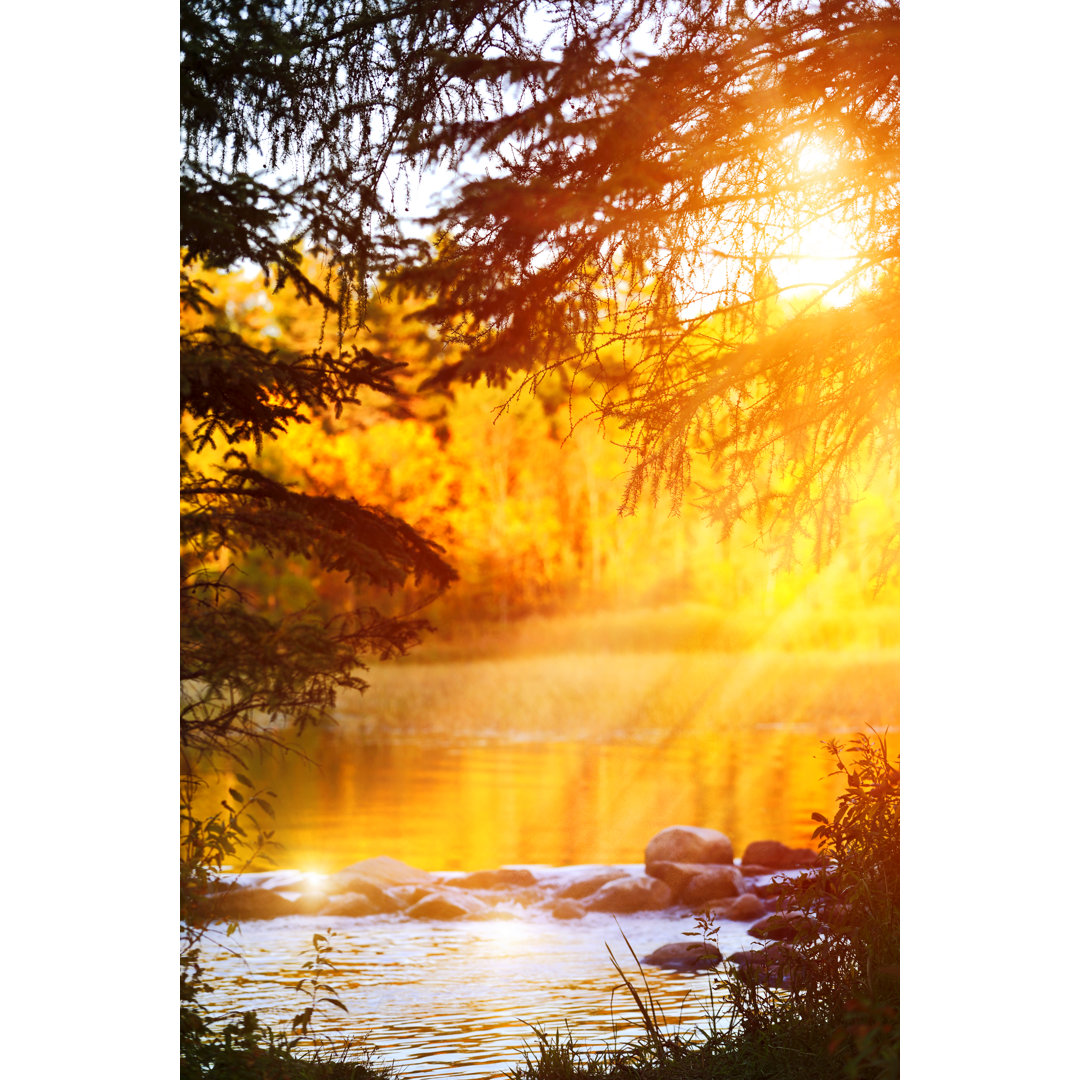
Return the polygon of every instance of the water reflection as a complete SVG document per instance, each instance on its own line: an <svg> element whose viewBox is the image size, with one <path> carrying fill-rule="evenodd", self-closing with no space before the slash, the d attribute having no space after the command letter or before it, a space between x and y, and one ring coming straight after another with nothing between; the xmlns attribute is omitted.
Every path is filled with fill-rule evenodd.
<svg viewBox="0 0 1080 1080"><path fill-rule="evenodd" d="M750 840L772 838L797 846L809 846L812 810L830 810L839 786L825 779L827 765L820 752L821 738L849 731L749 730L668 739L654 743L495 742L412 738L375 746L342 730L324 733L316 765L295 756L263 760L252 768L254 782L276 791L277 840L286 845L286 866L331 873L357 860L385 853L426 870L471 870L518 863L565 865L640 861L648 838L671 823L702 825L724 830L740 852ZM221 790L207 792L206 807L215 806ZM236 783L227 772L220 785Z"/></svg>

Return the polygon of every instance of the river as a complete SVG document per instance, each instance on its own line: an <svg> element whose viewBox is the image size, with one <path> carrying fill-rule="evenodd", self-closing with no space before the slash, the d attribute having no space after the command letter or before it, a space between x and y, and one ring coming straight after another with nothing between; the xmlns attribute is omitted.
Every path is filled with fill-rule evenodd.
<svg viewBox="0 0 1080 1080"><path fill-rule="evenodd" d="M492 674L475 665L397 665L358 702L345 702L336 728L308 733L300 745L309 758L276 755L224 770L201 804L208 811L244 770L257 787L274 791L276 864L308 873L333 873L354 862L383 854L434 873L529 865L539 876L586 864L641 864L647 840L670 824L702 825L728 834L738 857L752 839L777 839L795 847L812 846L812 811L831 812L839 786L820 747L825 738L842 740L871 723L898 747L898 662L893 653L799 658L776 664L711 657L623 656L607 671L596 657L574 698L552 660L502 665ZM492 919L436 922L394 914L360 918L300 916L245 922L224 948L204 948L212 1005L222 1011L252 1008L281 1025L304 1006L294 988L316 932L331 930L337 972L328 979L350 1011L326 1015L326 1029L363 1040L407 1077L495 1078L510 1073L536 1028L567 1031L591 1047L641 1032L633 1002L611 961L608 945L640 989L642 983L622 932L640 957L694 929L688 913L590 914L578 920L559 920L542 910L507 905ZM691 1027L706 1022L711 976L648 969L648 982L669 1020ZM747 923L724 922L718 944L724 954L748 946Z"/></svg>
<svg viewBox="0 0 1080 1080"><path fill-rule="evenodd" d="M642 1034L640 1017L607 952L607 945L640 992L646 987L622 933L639 958L695 928L690 916L656 912L616 916L593 912L578 920L559 920L532 910L493 920L419 921L398 914L360 918L301 916L246 922L227 943L234 954L213 947L204 950L208 973L218 989L206 1000L222 1010L252 1008L281 1029L306 1003L293 987L304 974L300 965L312 955L312 934L333 931L331 959L339 970L327 977L349 1012L326 1006L323 1031L366 1041L383 1062L393 1062L405 1078L463 1077L478 1080L505 1076L522 1061L522 1047L537 1045L532 1027L572 1034L577 1044L595 1049ZM688 1029L704 1024L709 1013L711 977L706 973L681 973L645 966L647 983L668 1022ZM718 942L722 952L748 947L747 924L724 923Z"/></svg>

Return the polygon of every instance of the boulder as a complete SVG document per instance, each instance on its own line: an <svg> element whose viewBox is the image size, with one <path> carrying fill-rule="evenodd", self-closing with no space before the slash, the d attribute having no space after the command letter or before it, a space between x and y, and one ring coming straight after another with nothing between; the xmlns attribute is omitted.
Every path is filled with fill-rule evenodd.
<svg viewBox="0 0 1080 1080"><path fill-rule="evenodd" d="M749 864L743 861L740 866L740 870L744 877L757 877L767 875L774 873L776 868L761 865Z"/></svg>
<svg viewBox="0 0 1080 1080"><path fill-rule="evenodd" d="M496 900L505 901L525 907L537 904L547 895L539 886L514 888L497 894Z"/></svg>
<svg viewBox="0 0 1080 1080"><path fill-rule="evenodd" d="M714 918L721 919L727 917L727 912L735 902L735 898L724 898L711 900L698 906L697 910L700 912L708 911Z"/></svg>
<svg viewBox="0 0 1080 1080"><path fill-rule="evenodd" d="M767 913L767 909L763 900L753 893L748 892L741 895L729 904L723 914L725 918L737 921L748 921L762 919Z"/></svg>
<svg viewBox="0 0 1080 1080"><path fill-rule="evenodd" d="M645 850L645 863L665 861L688 863L710 863L731 864L735 860L732 845L728 837L716 830L701 827L676 825L666 828L654 836L648 843Z"/></svg>
<svg viewBox="0 0 1080 1080"><path fill-rule="evenodd" d="M626 870L612 868L571 883L558 891L557 896L566 899L580 899L591 895L608 882L630 876Z"/></svg>
<svg viewBox="0 0 1080 1080"><path fill-rule="evenodd" d="M720 865L709 868L695 875L682 890L681 901L689 906L698 906L712 901L741 896L747 890L741 875L737 867Z"/></svg>
<svg viewBox="0 0 1080 1080"><path fill-rule="evenodd" d="M658 879L642 875L611 880L588 898L585 905L589 911L597 911L617 913L629 913L645 910L658 910L671 905L674 899L670 887Z"/></svg>
<svg viewBox="0 0 1080 1080"><path fill-rule="evenodd" d="M479 899L459 891L452 895L442 892L431 893L407 909L405 914L412 918L443 920L457 919L467 915L480 916L491 910Z"/></svg>
<svg viewBox="0 0 1080 1080"><path fill-rule="evenodd" d="M794 869L814 866L817 862L817 854L809 849L793 849L778 841L772 840L764 840L751 842L747 847L742 859L743 864L754 864L774 869Z"/></svg>
<svg viewBox="0 0 1080 1080"><path fill-rule="evenodd" d="M765 945L761 945L745 950L736 951L728 955L727 961L740 967L753 966L763 966L767 964L774 964L792 959L798 955L797 951L791 946L783 943L775 942Z"/></svg>
<svg viewBox="0 0 1080 1080"><path fill-rule="evenodd" d="M814 870L807 874L775 877L767 883L754 883L751 887L753 891L763 898L778 897L782 895L790 896L811 886L817 892L833 893L835 889L827 876L823 880L820 876L820 871Z"/></svg>
<svg viewBox="0 0 1080 1080"><path fill-rule="evenodd" d="M804 940L812 939L821 933L822 925L818 920L806 915L791 913L773 913L751 926L748 931L752 936L779 941Z"/></svg>
<svg viewBox="0 0 1080 1080"><path fill-rule="evenodd" d="M519 869L501 868L497 870L485 870L469 874L464 877L451 880L447 883L460 888L475 889L491 889L506 886L532 886L536 884L535 876L527 869Z"/></svg>
<svg viewBox="0 0 1080 1080"><path fill-rule="evenodd" d="M435 880L434 875L426 871L420 870L387 856L378 856L352 864L331 877L327 891L333 893L363 891L361 884L374 885L384 889L394 886L432 884Z"/></svg>
<svg viewBox="0 0 1080 1080"><path fill-rule="evenodd" d="M646 874L657 878L669 885L676 900L680 897L683 891L693 878L707 870L712 868L718 864L698 863L688 863L664 861L647 862L645 868Z"/></svg>
<svg viewBox="0 0 1080 1080"><path fill-rule="evenodd" d="M375 884L360 876L355 876L347 880L349 888L342 888L340 879L335 882L331 893L334 898L341 896L353 897L364 896L370 904L370 911L359 911L355 914L390 913L400 910L404 905L401 899L391 893L388 889ZM334 914L350 914L353 912L335 911ZM355 899L352 903L356 906Z"/></svg>
<svg viewBox="0 0 1080 1080"><path fill-rule="evenodd" d="M325 915L362 917L379 913L379 909L364 892L350 892L336 895L330 898L319 914Z"/></svg>
<svg viewBox="0 0 1080 1080"><path fill-rule="evenodd" d="M229 921L251 919L268 919L295 913L294 902L273 890L257 887L233 887L223 891L207 895L202 908L211 920Z"/></svg>
<svg viewBox="0 0 1080 1080"><path fill-rule="evenodd" d="M643 958L643 962L668 969L687 971L714 968L724 958L714 944L705 942L680 942L661 946Z"/></svg>
<svg viewBox="0 0 1080 1080"><path fill-rule="evenodd" d="M297 897L294 902L294 910L296 914L313 915L321 913L328 903L329 898L325 893L317 892L307 892Z"/></svg>
<svg viewBox="0 0 1080 1080"><path fill-rule="evenodd" d="M574 899L557 898L547 907L553 917L560 919L576 919L581 918L586 914L587 910L585 906Z"/></svg>
<svg viewBox="0 0 1080 1080"><path fill-rule="evenodd" d="M406 885L391 888L387 890L387 894L397 905L397 910L403 910L414 905L427 896L437 891L438 887L434 885Z"/></svg>
<svg viewBox="0 0 1080 1080"><path fill-rule="evenodd" d="M792 989L810 989L816 984L815 968L812 962L795 948L782 942L772 942L767 945L733 953L728 958L728 962L735 964L739 978L747 983Z"/></svg>

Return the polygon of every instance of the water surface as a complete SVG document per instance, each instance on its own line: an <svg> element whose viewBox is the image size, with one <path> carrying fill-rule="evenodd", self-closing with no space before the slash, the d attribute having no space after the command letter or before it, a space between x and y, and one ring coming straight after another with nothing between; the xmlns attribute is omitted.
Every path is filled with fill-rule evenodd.
<svg viewBox="0 0 1080 1080"><path fill-rule="evenodd" d="M620 933L621 927L639 957L693 929L692 919L656 912L615 917L593 913L578 921L560 921L536 911L492 921L423 922L400 916L374 916L361 919L299 917L245 923L229 945L243 956L207 949L208 973L219 988L208 1000L223 1010L255 1008L276 1027L283 1027L306 1003L294 990L314 932L334 931L332 958L339 970L328 977L350 1012L327 1009L326 1026L339 1041L345 1036L366 1040L384 1061L396 1063L403 1077L487 1079L504 1076L522 1062L522 1048L537 1045L533 1028L572 1033L577 1045L595 1049L641 1035L642 1027L636 1009L604 946L608 944L640 992L645 984ZM669 1023L689 1029L705 1024L710 1011L710 975L679 973L646 967L648 984ZM722 952L747 946L746 924L727 923L719 939Z"/></svg>
<svg viewBox="0 0 1080 1080"><path fill-rule="evenodd" d="M891 732L892 753L898 751L899 681L896 651L795 655L648 652L534 657L388 666L377 671L367 695L343 699L338 727L306 733L301 745L310 760L291 754L249 761L243 770L258 786L275 791L277 865L330 874L364 858L385 854L428 871L470 871L509 865L641 864L648 839L670 824L704 825L727 833L738 857L752 839L776 839L797 847L813 846L811 812L831 813L841 785L820 745L827 739L845 740L868 725ZM496 920L429 922L398 915L357 918L294 917L243 923L228 950L204 949L214 1005L224 1011L249 1008L282 1025L305 1005L293 989L315 933L333 929L338 975L330 977L350 1013L327 1018L339 1033L365 1038L407 1077L494 1078L512 1071L537 1026L552 1032L568 1024L579 1044L597 1045L640 1033L634 1006L604 947L610 945L629 974L636 969L613 916L594 913L572 922L510 904ZM649 969L649 984L670 1019L693 1027L707 1020L710 977ZM688 914L662 912L622 916L618 921L639 956L694 929ZM238 775L228 767L202 795L201 809L211 813ZM725 923L718 945L725 954L750 944L746 924Z"/></svg>

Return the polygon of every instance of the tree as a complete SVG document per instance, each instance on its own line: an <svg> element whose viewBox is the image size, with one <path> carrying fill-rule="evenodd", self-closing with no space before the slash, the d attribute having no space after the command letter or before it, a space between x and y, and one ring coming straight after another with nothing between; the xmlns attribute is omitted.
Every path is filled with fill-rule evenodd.
<svg viewBox="0 0 1080 1080"><path fill-rule="evenodd" d="M846 511L868 473L896 470L899 383L898 4L893 0L725 2L615 3L610 19L574 33L528 103L510 114L447 123L434 141L439 147L464 146L498 163L432 217L441 239L436 257L405 272L405 280L436 296L425 313L444 335L468 347L468 358L442 373L446 381L528 377L533 383L566 368L593 386L596 415L629 450L635 460L624 503L631 511L647 485L666 484L676 504L691 489L728 534L737 520L750 516L789 553L800 534L810 536L819 561L836 547ZM843 278L787 304L786 318L775 318L779 303L798 290L778 285L773 269L817 220L842 228L850 249ZM651 37L649 54L633 51L644 32ZM858 290L846 303L829 302L846 288ZM895 556L895 535L886 545L886 565Z"/></svg>
<svg viewBox="0 0 1080 1080"><path fill-rule="evenodd" d="M365 653L392 654L414 641L421 624L364 610L321 625L301 613L269 620L244 609L226 554L256 547L308 556L378 589L426 578L438 592L454 577L436 547L379 509L287 489L259 471L244 453L321 409L339 410L364 391L393 396L400 363L347 343L376 281L417 292L426 305L419 315L457 346L430 383L541 381L557 372L567 385L590 386L595 415L633 457L624 508L631 511L644 491L666 484L675 505L690 491L727 533L747 516L790 553L803 533L820 561L835 548L851 501L875 469L895 475L898 407L898 7L894 0L724 2L628 0L608 6L565 0L532 3L309 0L188 0L182 6L181 298L187 317L181 340L184 735L191 744L217 745L233 731L263 731L265 717L289 714L301 724L325 714L336 686L357 685L353 664ZM239 335L217 309L205 271L247 261L324 312L319 347L300 356ZM824 218L842 225L851 246L845 282L859 289L846 303L828 303L839 283L789 302L774 269L811 223ZM399 179L469 160L481 168L428 219L437 243L409 234ZM220 442L232 449L212 477L199 467L198 453Z"/></svg>
<svg viewBox="0 0 1080 1080"><path fill-rule="evenodd" d="M426 12L412 6L309 2L239 3L232 0L193 0L182 4L181 302L186 321L181 337L181 615L182 741L195 749L227 746L237 738L268 738L267 722L283 716L300 726L325 717L339 687L363 687L355 672L364 654L389 655L409 647L423 627L421 619L386 617L373 607L325 618L312 610L280 613L273 618L252 610L229 567L231 558L251 548L304 556L381 590L427 579L438 592L456 576L436 546L378 507L285 487L252 465L243 445L260 446L319 409L339 410L365 390L393 396L400 364L343 341L357 299L397 248L377 231L389 221L375 194L388 163L382 137L394 146L418 123L452 106L441 92L439 63L423 76L402 59L420 62L432 47L468 39L474 15L512 16L509 5L462 4L426 23ZM246 261L258 265L275 288L286 282L337 322L334 345L297 355L245 337L229 326L204 271ZM202 469L199 456L220 443L231 448L212 472ZM303 246L321 255L327 277L317 280L303 260ZM471 35L482 44L505 33L494 26ZM472 106L467 97L453 102L467 113ZM261 156L270 172L255 170ZM286 169L301 159L301 173Z"/></svg>

